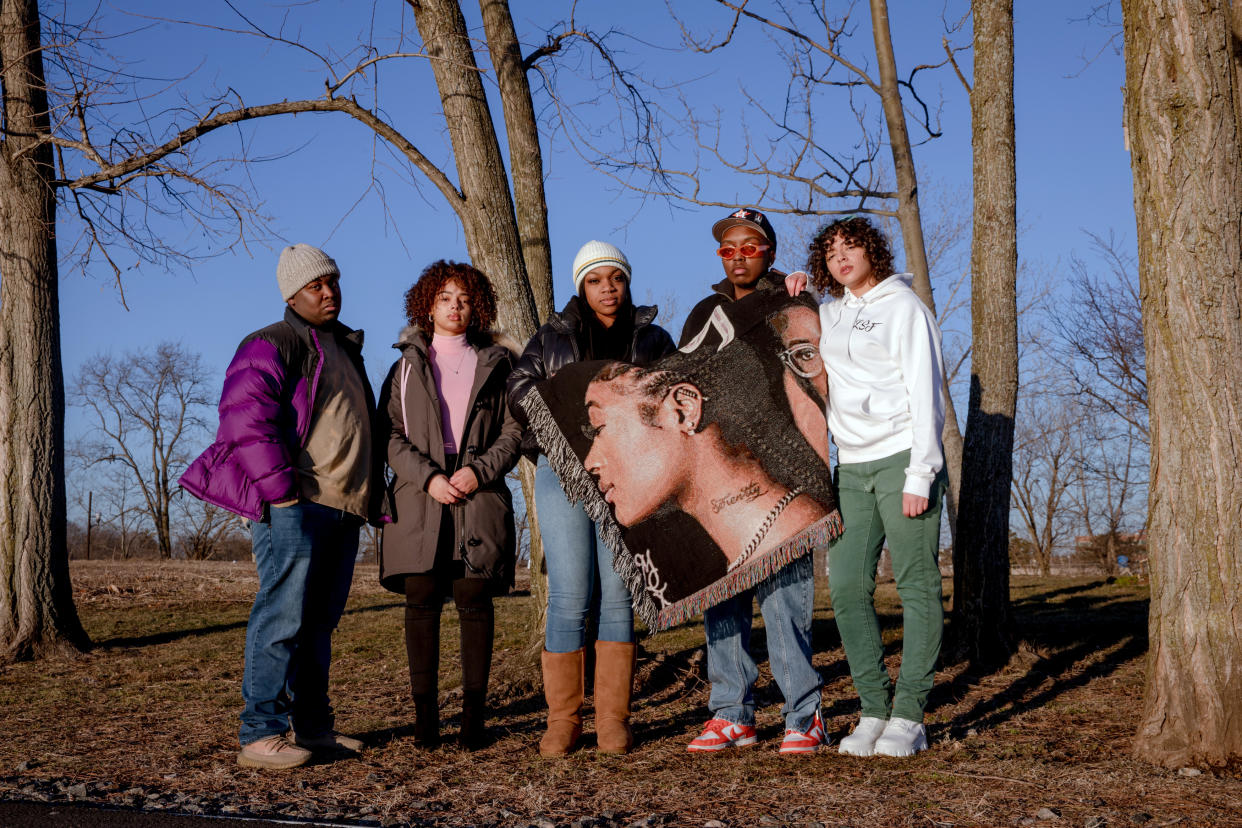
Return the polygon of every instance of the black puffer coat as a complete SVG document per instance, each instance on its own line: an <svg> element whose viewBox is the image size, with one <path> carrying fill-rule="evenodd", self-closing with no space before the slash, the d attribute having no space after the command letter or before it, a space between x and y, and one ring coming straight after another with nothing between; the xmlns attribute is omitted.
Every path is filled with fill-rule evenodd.
<svg viewBox="0 0 1242 828"><path fill-rule="evenodd" d="M387 589L404 593L404 576L433 570L444 506L427 494L426 485L435 474L447 473L439 400L428 355L428 342L417 328L407 328L396 345L403 353L389 373L382 390L375 439L387 442L387 462L393 473L391 501L394 521L384 527L381 542L380 580ZM515 557L515 532L511 494L504 478L517 462L522 428L506 407L506 383L512 366L512 351L498 344L476 344L478 359L461 444L459 463L474 470L480 486L463 504L449 507L454 522L454 559L460 559L463 547L468 561L466 577L492 579L498 588L511 584ZM408 366L403 397L401 375Z"/></svg>
<svg viewBox="0 0 1242 828"><path fill-rule="evenodd" d="M560 313L553 313L531 339L509 377L508 394L510 410L525 428L528 420L519 402L540 382L550 377L565 365L581 360L580 340L584 323L583 315L593 313L580 297L574 295ZM669 333L653 323L659 311L656 306L635 306L633 339L625 360L640 365L647 365L677 349ZM523 438L522 453L533 460L539 450L528 432Z"/></svg>

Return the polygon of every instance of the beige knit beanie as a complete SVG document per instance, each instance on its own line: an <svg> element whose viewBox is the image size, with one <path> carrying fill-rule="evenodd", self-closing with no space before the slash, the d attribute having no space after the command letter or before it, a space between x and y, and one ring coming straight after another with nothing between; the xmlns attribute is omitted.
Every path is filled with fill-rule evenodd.
<svg viewBox="0 0 1242 828"><path fill-rule="evenodd" d="M588 272L600 266L607 266L619 268L626 274L627 280L631 275L631 267L624 253L617 247L606 242L592 240L583 245L578 252L573 263L573 276L575 292L580 293L582 281Z"/></svg>
<svg viewBox="0 0 1242 828"><path fill-rule="evenodd" d="M321 250L307 244L299 243L283 248L279 258L277 268L277 281L283 298L286 302L308 284L318 278L329 275L341 275L334 260Z"/></svg>

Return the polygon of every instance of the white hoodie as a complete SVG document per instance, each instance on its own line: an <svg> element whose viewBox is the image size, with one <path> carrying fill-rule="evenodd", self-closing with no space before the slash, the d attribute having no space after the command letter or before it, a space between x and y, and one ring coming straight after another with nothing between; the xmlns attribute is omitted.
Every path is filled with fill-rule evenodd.
<svg viewBox="0 0 1242 828"><path fill-rule="evenodd" d="M943 370L940 329L928 309L911 289L911 273L890 276L858 298L847 289L841 299L829 299L820 308L821 333L820 350L829 378L828 428L837 446L839 463L872 462L909 449L911 454L903 492L927 498L934 478L943 465L941 435L944 421Z"/></svg>

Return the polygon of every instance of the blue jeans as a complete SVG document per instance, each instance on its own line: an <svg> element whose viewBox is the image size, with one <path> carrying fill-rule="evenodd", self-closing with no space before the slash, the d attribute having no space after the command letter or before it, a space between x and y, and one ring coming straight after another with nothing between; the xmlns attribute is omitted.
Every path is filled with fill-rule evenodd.
<svg viewBox="0 0 1242 828"><path fill-rule="evenodd" d="M270 509L270 522L251 524L253 550L260 582L247 627L243 687L244 706L239 735L242 746L293 728L302 736L316 736L333 729L334 719L327 692L332 633L340 619L348 596L358 547L359 520L346 512L303 501L293 506Z"/></svg>
<svg viewBox="0 0 1242 828"><path fill-rule="evenodd" d="M586 642L586 618L592 610L596 584L599 588L597 640L626 643L634 641L632 601L626 586L612 568L612 552L599 536L597 529L581 505L571 504L563 492L558 477L541 455L536 470L536 508L548 573L548 602L544 648L553 653L573 652L584 647Z"/></svg>
<svg viewBox="0 0 1242 828"><path fill-rule="evenodd" d="M755 724L752 685L758 677L758 670L749 650L752 621L752 601L757 597L765 625L771 670L785 700L781 710L787 729L806 730L820 707L822 680L812 665L811 633L814 597L813 555L807 554L789 564L754 588L706 610L707 672L711 687L709 706L713 717L744 725Z"/></svg>

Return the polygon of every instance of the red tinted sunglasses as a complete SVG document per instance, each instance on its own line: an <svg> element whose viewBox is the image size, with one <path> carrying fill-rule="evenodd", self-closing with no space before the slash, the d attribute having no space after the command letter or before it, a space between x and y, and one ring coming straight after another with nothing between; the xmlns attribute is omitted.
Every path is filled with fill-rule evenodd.
<svg viewBox="0 0 1242 828"><path fill-rule="evenodd" d="M723 259L729 259L734 258L736 252L740 251L741 255L745 258L753 258L758 256L761 252L769 250L772 245L764 245L748 242L739 246L723 245L716 252L719 257Z"/></svg>

